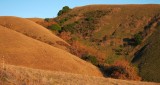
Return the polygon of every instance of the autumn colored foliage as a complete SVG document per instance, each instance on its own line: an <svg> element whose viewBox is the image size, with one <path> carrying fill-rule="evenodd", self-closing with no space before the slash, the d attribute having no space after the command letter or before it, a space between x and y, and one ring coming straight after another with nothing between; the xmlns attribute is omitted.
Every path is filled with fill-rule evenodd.
<svg viewBox="0 0 160 85"><path fill-rule="evenodd" d="M124 60L120 61L121 60L117 61L112 65L108 66L105 68L105 72L108 77L110 77L118 79L133 80L137 80L138 81L142 79L138 76L136 71L134 67L129 64L130 63Z"/></svg>
<svg viewBox="0 0 160 85"><path fill-rule="evenodd" d="M97 50L97 49L90 47L84 45L78 41L72 41L74 42L70 43L72 47L71 52L73 54L82 58L83 55L87 55L90 54L96 57L98 61L98 63L102 63L103 61L104 58L105 60L105 54L100 51Z"/></svg>
<svg viewBox="0 0 160 85"><path fill-rule="evenodd" d="M59 38L60 36L63 40L67 41L71 39L72 37L71 38L71 33L69 32L64 32L66 31L62 32L59 34Z"/></svg>

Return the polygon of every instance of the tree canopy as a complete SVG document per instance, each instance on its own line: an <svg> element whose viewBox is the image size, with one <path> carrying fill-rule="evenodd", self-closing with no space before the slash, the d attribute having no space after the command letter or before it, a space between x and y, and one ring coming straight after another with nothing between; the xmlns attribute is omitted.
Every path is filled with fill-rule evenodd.
<svg viewBox="0 0 160 85"><path fill-rule="evenodd" d="M65 6L58 12L58 16L59 16L69 11L71 9L67 6Z"/></svg>

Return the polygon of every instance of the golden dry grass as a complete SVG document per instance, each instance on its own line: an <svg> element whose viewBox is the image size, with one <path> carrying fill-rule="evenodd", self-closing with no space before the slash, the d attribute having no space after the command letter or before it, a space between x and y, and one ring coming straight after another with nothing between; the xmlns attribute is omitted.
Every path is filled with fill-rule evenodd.
<svg viewBox="0 0 160 85"><path fill-rule="evenodd" d="M25 35L38 40L46 43L59 48L67 50L67 47L64 47L67 46L69 46L69 44L60 38L55 35L51 32L45 28L41 26L30 20L17 17L15 17L9 16L11 17L5 16L1 16L0 19L0 25L2 25L3 26L11 29L21 33ZM63 44L63 46L56 42L60 42L64 44L66 45L65 46Z"/></svg>
<svg viewBox="0 0 160 85"><path fill-rule="evenodd" d="M60 71L72 73L82 74L87 75L98 76L102 76L101 72L94 66L91 64L86 62L71 54L66 51L60 49L34 39L24 35L11 29L0 26L0 48L1 46L0 53L0 61L2 61L2 57L4 56L5 63L13 65L30 67L33 68L48 70L56 71ZM56 38L58 38L57 36Z"/></svg>
<svg viewBox="0 0 160 85"><path fill-rule="evenodd" d="M35 22L44 22L44 19L42 18L27 18L27 19L32 21Z"/></svg>
<svg viewBox="0 0 160 85"><path fill-rule="evenodd" d="M33 69L21 67L10 65L6 65L5 68L5 70L1 69L0 70L1 75L0 80L0 84L3 85L159 85L159 83L144 82L136 81L130 81L114 79L109 78L97 77L83 75L77 74L68 73L62 72L52 71L48 71Z"/></svg>

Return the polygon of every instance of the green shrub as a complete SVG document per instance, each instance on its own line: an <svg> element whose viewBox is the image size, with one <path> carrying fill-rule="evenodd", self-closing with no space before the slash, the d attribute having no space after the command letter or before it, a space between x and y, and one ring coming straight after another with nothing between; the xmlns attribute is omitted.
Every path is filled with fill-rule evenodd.
<svg viewBox="0 0 160 85"><path fill-rule="evenodd" d="M142 35L138 33L139 34L135 34L134 37L135 45L137 45L141 44L142 40L143 40Z"/></svg>
<svg viewBox="0 0 160 85"><path fill-rule="evenodd" d="M92 55L86 54L82 56L82 59L90 62L94 65L98 65L98 62L96 57Z"/></svg>
<svg viewBox="0 0 160 85"><path fill-rule="evenodd" d="M61 19L59 23L62 24L68 20L68 18L63 18L65 19Z"/></svg>
<svg viewBox="0 0 160 85"><path fill-rule="evenodd" d="M79 21L75 21L76 24L79 24Z"/></svg>
<svg viewBox="0 0 160 85"><path fill-rule="evenodd" d="M63 31L70 32L73 34L76 30L75 28L74 30L75 23L70 23L72 24L65 25L62 29Z"/></svg>
<svg viewBox="0 0 160 85"><path fill-rule="evenodd" d="M91 17L88 17L84 20L88 21L92 21L95 20Z"/></svg>
<svg viewBox="0 0 160 85"><path fill-rule="evenodd" d="M49 22L50 18L45 18L44 20L47 22Z"/></svg>
<svg viewBox="0 0 160 85"><path fill-rule="evenodd" d="M48 29L59 31L61 30L61 27L57 24L53 24L47 28L50 28Z"/></svg>

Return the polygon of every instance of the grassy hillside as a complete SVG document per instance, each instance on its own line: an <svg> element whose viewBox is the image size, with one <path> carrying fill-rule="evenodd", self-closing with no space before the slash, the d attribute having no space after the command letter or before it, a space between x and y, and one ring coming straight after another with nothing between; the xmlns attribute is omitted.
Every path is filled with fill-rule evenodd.
<svg viewBox="0 0 160 85"><path fill-rule="evenodd" d="M89 63L84 61L77 57L71 54L66 51L52 46L40 41L33 38L29 37L25 35L20 32L18 32L6 27L0 26L0 48L1 46L0 53L0 63L4 62L3 61L7 64L29 67L34 68L48 70L57 71L61 71L65 72L81 74L86 75L98 76L102 76L101 72L96 67ZM40 28L39 30L41 30ZM58 38L57 36L56 38Z"/></svg>
<svg viewBox="0 0 160 85"><path fill-rule="evenodd" d="M142 76L143 80L148 81L160 82L160 73L159 75L160 69L160 57L159 59L160 53L159 54L160 48L160 24L156 29L156 31L151 35L142 49L138 52L137 53L132 61L134 64L138 65L139 70L139 74Z"/></svg>
<svg viewBox="0 0 160 85"><path fill-rule="evenodd" d="M70 43L72 47L71 53L76 55L87 61L88 61L100 67L102 66L102 67L107 64L111 65L120 60L127 60L130 62L133 58L134 54L136 54L145 44L145 43L154 32L155 28L158 23L160 19L160 5L89 5L87 6L77 7L55 18L54 20L62 26L62 30L61 31L60 30L58 35L62 38ZM153 71L153 74L149 76L158 76L157 73ZM155 82L160 80L155 78ZM144 70L148 69L147 66ZM156 62L159 62L158 58ZM149 79L145 79L143 80L147 80ZM159 72L158 69L157 72ZM144 78L144 76L141 77ZM63 37L66 36L68 37Z"/></svg>
<svg viewBox="0 0 160 85"><path fill-rule="evenodd" d="M154 19L160 14L160 5L89 5L87 6L77 7L62 15L55 18L55 22L56 21L62 26L62 30L60 33L69 32L70 32L71 39L67 41L70 42L77 41L82 45L86 46L83 50L89 50L86 48L90 48L93 50L91 51L87 51L87 55L88 54L91 54L96 56L98 58L99 62L111 64L112 63L118 59L128 59L128 60L132 59L129 54L132 52L135 47L134 43L136 43L133 39L135 34L142 33L145 31L145 27L149 25L152 21ZM82 52L80 56L81 56L86 53L86 52ZM78 49L78 53L79 52L83 51L80 49Z"/></svg>
<svg viewBox="0 0 160 85"><path fill-rule="evenodd" d="M37 24L27 19L16 17L1 16L0 19L0 25L1 25L10 29L14 30L23 34L27 36L38 40L48 44L52 46L57 47L62 49L67 50L69 46L69 44L60 38L58 37L48 30L40 25Z"/></svg>
<svg viewBox="0 0 160 85"><path fill-rule="evenodd" d="M159 53L160 47L160 5L153 5L90 5L86 6L78 7L71 9L66 6L69 9L66 11L62 9L58 14L58 17L54 18L48 18L44 19L36 18L30 18L26 19L17 17L7 16L0 16L0 80L0 84L5 85L38 85L67 84L76 85L74 84L82 85L86 84L93 85L149 85L160 85L157 83L141 82L137 81L142 79L138 76L140 75L144 81L149 81L160 82L160 65ZM118 79L126 79L124 80L107 79L103 77L110 77ZM136 81L124 81L126 80L138 80Z"/></svg>
<svg viewBox="0 0 160 85"><path fill-rule="evenodd" d="M27 19L32 21L35 22L44 22L44 19L42 18L27 18Z"/></svg>
<svg viewBox="0 0 160 85"><path fill-rule="evenodd" d="M62 72L52 71L48 71L33 69L21 67L10 65L6 65L4 71L1 67L0 70L0 84L3 85L159 85L159 83L143 82L132 81L120 80L113 79L107 78L97 77L75 74Z"/></svg>
<svg viewBox="0 0 160 85"><path fill-rule="evenodd" d="M51 18L44 18L46 19L38 18L27 18L27 19L32 21L43 26L43 27L47 28L52 25L54 24L58 24Z"/></svg>

